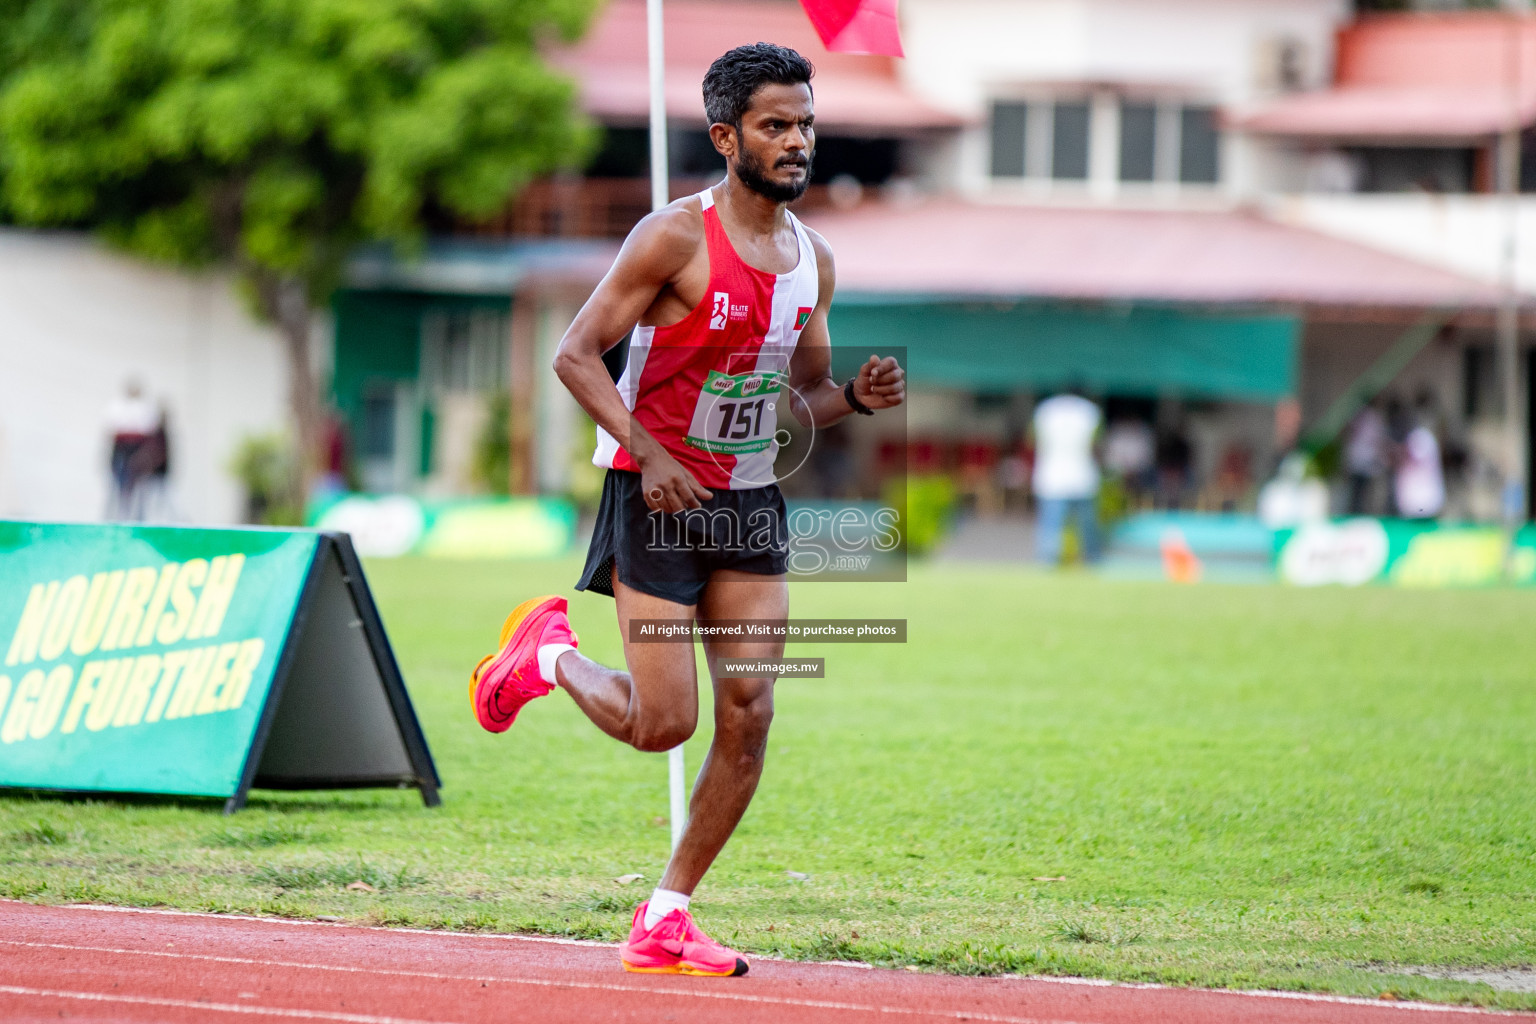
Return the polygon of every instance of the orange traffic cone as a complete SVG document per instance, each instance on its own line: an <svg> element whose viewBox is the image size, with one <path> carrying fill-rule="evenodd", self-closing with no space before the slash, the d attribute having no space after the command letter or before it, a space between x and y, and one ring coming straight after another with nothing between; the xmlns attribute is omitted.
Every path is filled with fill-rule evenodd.
<svg viewBox="0 0 1536 1024"><path fill-rule="evenodd" d="M1192 584L1199 582L1203 569L1202 563L1192 550L1182 532L1176 528L1170 528L1163 535L1159 544L1166 576L1169 580L1176 583Z"/></svg>

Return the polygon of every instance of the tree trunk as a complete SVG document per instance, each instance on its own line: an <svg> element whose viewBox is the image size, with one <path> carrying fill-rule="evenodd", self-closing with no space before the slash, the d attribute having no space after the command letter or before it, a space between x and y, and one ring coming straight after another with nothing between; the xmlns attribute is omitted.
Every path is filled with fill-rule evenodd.
<svg viewBox="0 0 1536 1024"><path fill-rule="evenodd" d="M286 353L289 384L289 409L294 445L290 474L291 496L300 517L305 513L307 501L317 471L321 428L320 398L312 364L310 339L313 320L304 283L298 279L259 274L256 283L264 313L276 323L283 338Z"/></svg>

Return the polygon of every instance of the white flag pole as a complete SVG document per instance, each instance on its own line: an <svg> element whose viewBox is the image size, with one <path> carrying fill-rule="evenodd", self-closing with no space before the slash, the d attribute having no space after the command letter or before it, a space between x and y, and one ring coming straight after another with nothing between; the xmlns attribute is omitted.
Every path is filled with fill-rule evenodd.
<svg viewBox="0 0 1536 1024"><path fill-rule="evenodd" d="M662 0L647 0L650 131L649 138L653 211L660 210L669 203L669 167L665 81L665 67ZM684 748L680 745L668 751L671 848L675 850L681 839L686 822L687 812Z"/></svg>
<svg viewBox="0 0 1536 1024"><path fill-rule="evenodd" d="M665 82L665 67L662 0L647 0L650 132L649 138L651 162L652 208L658 211L669 203L668 157Z"/></svg>

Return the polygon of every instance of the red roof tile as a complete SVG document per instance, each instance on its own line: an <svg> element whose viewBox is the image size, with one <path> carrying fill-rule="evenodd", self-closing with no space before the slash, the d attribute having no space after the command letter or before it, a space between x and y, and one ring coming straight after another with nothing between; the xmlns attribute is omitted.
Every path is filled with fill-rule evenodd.
<svg viewBox="0 0 1536 1024"><path fill-rule="evenodd" d="M1241 213L1125 210L970 204L955 200L936 200L904 208L870 203L851 211L808 214L805 220L825 236L835 253L839 293L907 294L1192 302L1221 304L1270 303L1365 307L1427 308L1431 307L1486 308L1496 305L1500 293L1493 286L1353 243Z"/></svg>
<svg viewBox="0 0 1536 1024"><path fill-rule="evenodd" d="M1404 14L1367 17L1339 31L1335 81L1338 86L1391 87L1501 88L1507 84L1512 73L1518 71L1528 90L1536 86L1536 19L1493 12L1467 12L1443 14ZM1517 54L1522 67L1514 68Z"/></svg>
<svg viewBox="0 0 1536 1024"><path fill-rule="evenodd" d="M1475 140L1504 131L1512 119L1509 98L1502 90L1473 87L1350 87L1292 96L1235 122L1239 127L1262 134L1349 140L1396 141L1433 140ZM1521 125L1536 122L1536 96L1526 96L1516 106L1514 117Z"/></svg>
<svg viewBox="0 0 1536 1024"><path fill-rule="evenodd" d="M1536 19L1486 12L1431 15L1416 14L1369 17L1339 32L1334 88L1285 97L1235 122L1241 127L1258 133L1309 137L1382 140L1473 139L1503 131L1513 117L1523 124L1536 123Z"/></svg>

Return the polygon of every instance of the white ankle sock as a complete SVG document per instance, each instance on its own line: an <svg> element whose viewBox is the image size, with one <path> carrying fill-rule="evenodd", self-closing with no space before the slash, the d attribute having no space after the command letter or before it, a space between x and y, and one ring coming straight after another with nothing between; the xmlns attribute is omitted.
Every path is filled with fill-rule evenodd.
<svg viewBox="0 0 1536 1024"><path fill-rule="evenodd" d="M540 675L545 682L553 685L557 684L556 671L556 661L564 652L577 650L574 646L566 644L547 644L540 647L537 652L537 657Z"/></svg>
<svg viewBox="0 0 1536 1024"><path fill-rule="evenodd" d="M657 887L653 892L643 924L647 930L652 928L674 909L688 909L691 897L682 893Z"/></svg>

